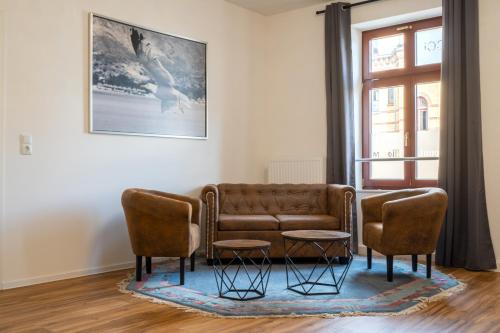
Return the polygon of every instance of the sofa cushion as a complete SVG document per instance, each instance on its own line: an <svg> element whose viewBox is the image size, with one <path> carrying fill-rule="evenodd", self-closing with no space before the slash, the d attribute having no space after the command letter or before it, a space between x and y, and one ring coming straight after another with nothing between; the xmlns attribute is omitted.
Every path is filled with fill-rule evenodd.
<svg viewBox="0 0 500 333"><path fill-rule="evenodd" d="M317 230L321 229L326 230L340 230L340 223L338 218L328 215L276 215L276 217L279 221L281 231L282 230Z"/></svg>
<svg viewBox="0 0 500 333"><path fill-rule="evenodd" d="M279 221L274 217L270 215L236 215L220 214L218 226L220 231L249 231L272 230L279 230Z"/></svg>

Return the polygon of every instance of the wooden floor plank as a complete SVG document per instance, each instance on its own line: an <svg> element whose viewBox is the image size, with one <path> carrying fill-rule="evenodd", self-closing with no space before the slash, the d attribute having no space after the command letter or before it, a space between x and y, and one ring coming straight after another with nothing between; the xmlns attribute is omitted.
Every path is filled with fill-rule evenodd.
<svg viewBox="0 0 500 333"><path fill-rule="evenodd" d="M460 269L443 269L446 273L450 273L469 285L464 292L451 298L436 302L421 311L407 316L371 317L347 317L328 319L306 317L297 318L228 319L206 317L176 309L172 307L152 303L118 292L117 285L130 271L120 271L10 290L0 291L0 332L166 332L200 332L204 333L213 332L224 333L241 332L254 333L273 332L283 333L292 332L368 332L372 333L403 332L500 332L500 274L491 272L471 272Z"/></svg>

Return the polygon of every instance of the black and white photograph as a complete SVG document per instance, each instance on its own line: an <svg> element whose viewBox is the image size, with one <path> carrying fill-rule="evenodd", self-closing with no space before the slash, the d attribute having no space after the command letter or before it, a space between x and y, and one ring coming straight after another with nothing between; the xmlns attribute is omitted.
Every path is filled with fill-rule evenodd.
<svg viewBox="0 0 500 333"><path fill-rule="evenodd" d="M122 134L154 136L198 138L206 138L206 43L192 40L158 32L91 13L91 76L90 129L92 133Z"/></svg>

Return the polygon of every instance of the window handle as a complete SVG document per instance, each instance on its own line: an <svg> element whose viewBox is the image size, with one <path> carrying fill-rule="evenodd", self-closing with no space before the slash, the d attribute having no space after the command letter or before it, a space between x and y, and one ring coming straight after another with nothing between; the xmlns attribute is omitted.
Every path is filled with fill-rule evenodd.
<svg viewBox="0 0 500 333"><path fill-rule="evenodd" d="M404 141L404 146L407 147L408 147L409 136L409 132L405 132Z"/></svg>
<svg viewBox="0 0 500 333"><path fill-rule="evenodd" d="M401 26L396 28L396 31L411 30L413 28L412 25L404 25L406 26Z"/></svg>

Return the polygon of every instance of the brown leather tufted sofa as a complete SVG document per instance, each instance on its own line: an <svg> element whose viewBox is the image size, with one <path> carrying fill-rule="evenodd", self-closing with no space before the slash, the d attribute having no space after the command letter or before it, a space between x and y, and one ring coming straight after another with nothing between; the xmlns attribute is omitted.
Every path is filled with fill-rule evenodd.
<svg viewBox="0 0 500 333"><path fill-rule="evenodd" d="M393 255L412 255L413 271L417 271L417 256L425 254L427 258L427 277L431 278L431 264L432 254L435 250L443 221L446 213L448 199L445 191L438 188L422 188L396 191L363 199L361 203L363 215L363 243L367 248L367 266L371 269L372 249L386 256L387 260L387 281L393 281Z"/></svg>
<svg viewBox="0 0 500 333"><path fill-rule="evenodd" d="M351 205L355 198L355 190L351 186L341 185L315 184L221 184L217 185L207 185L202 192L202 199L207 207L206 221L207 241L206 255L209 261L213 259L212 243L217 240L240 239L254 239L270 241L272 245L270 253L271 257L280 258L284 257L284 246L281 232L288 230L302 230L315 229L338 230L350 232L351 228ZM310 249L305 248L298 255L302 257L316 257L317 253ZM346 256L345 249L340 245L333 249L331 254L339 256Z"/></svg>

